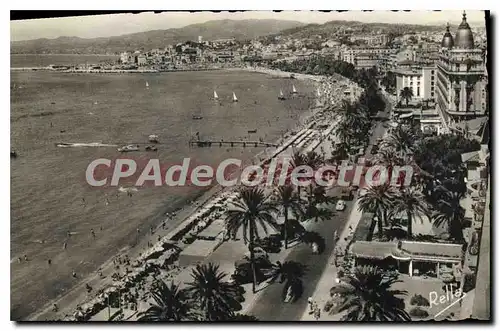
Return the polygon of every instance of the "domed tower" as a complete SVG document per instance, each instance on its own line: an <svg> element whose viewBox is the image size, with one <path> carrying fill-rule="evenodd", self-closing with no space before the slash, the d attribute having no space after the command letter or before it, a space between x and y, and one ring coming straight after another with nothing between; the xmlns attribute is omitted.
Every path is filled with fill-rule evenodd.
<svg viewBox="0 0 500 331"><path fill-rule="evenodd" d="M466 14L464 10L462 21L457 30L454 42L454 47L458 49L474 49L474 43L473 34L469 25L466 19Z"/></svg>
<svg viewBox="0 0 500 331"><path fill-rule="evenodd" d="M441 47L444 48L450 49L453 47L454 43L453 38L450 32L450 27L448 22L446 29L446 31L444 35L441 43Z"/></svg>

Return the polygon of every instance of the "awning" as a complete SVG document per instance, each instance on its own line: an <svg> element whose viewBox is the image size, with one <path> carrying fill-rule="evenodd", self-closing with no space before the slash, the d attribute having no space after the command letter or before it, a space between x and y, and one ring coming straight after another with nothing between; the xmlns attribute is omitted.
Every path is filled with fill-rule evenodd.
<svg viewBox="0 0 500 331"><path fill-rule="evenodd" d="M403 260L407 261L411 259L410 255L402 251L397 247L397 243L393 242L377 242L357 241L352 244L351 252L357 257L371 259L382 260L390 257L399 260Z"/></svg>

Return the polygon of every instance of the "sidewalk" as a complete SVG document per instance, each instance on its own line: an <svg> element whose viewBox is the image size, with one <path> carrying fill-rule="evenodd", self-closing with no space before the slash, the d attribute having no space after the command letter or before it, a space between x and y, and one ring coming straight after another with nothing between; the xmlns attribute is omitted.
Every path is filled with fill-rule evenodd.
<svg viewBox="0 0 500 331"><path fill-rule="evenodd" d="M336 316L329 315L323 311L324 306L327 301L330 300L330 290L335 284L335 280L337 276L337 269L334 264L335 260L335 251L330 257L327 265L316 287L312 296L314 302L318 305L322 312L321 317L317 320L326 321L334 321ZM353 206L347 222L341 234L336 246L336 250L339 249L344 252L349 242L346 238L352 236L361 218L362 214L358 209L358 199ZM316 321L313 314L309 314L309 305L305 310L301 319L301 321Z"/></svg>

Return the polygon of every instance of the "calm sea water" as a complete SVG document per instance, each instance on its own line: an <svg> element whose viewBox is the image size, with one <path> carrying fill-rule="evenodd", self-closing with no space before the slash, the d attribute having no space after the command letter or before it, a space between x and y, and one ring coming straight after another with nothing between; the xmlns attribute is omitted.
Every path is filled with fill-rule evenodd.
<svg viewBox="0 0 500 331"><path fill-rule="evenodd" d="M224 72L218 71L151 74L100 75L96 74L70 74L43 72L11 72L11 144L19 156L11 161L11 300L11 317L21 319L76 283L71 278L72 269L83 276L94 270L121 249L136 240L136 229L140 228L147 232L154 216L166 207L177 207L200 194L200 189L192 187L178 188L167 187L153 188L140 188L131 198L124 194L119 194L117 188L92 188L85 182L85 170L91 161L98 158L116 159L120 154L115 147L90 148L56 148L55 142L92 142L117 143L146 142L149 134L158 134L162 143L157 153L137 152L126 155L138 159L157 157L166 164L180 163L184 157L191 157L193 162L214 165L229 157L249 158L263 149L257 148L190 148L187 141L195 131L202 137L227 140L244 138L256 140L274 141L297 122L297 116L305 112L313 102L312 88L299 81L293 82L303 95L280 102L277 98L279 90L290 91L292 81L272 78L265 75L242 72ZM66 251L61 250L68 231L73 232ZM210 100L215 89L223 102L219 105ZM102 228L96 241L92 239L88 231ZM25 254L30 258L28 263L17 263L16 258ZM241 102L232 103L231 99L233 90ZM203 120L191 120L194 114L204 116ZM48 269L46 260L52 258L52 266ZM258 133L247 133L256 128Z"/></svg>

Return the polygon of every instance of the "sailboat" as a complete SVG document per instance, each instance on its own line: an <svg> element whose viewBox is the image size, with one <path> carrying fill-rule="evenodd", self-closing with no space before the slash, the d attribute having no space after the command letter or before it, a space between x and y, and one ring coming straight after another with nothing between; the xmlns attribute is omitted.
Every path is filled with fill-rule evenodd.
<svg viewBox="0 0 500 331"><path fill-rule="evenodd" d="M238 100L234 92L233 93L233 102L238 102Z"/></svg>
<svg viewBox="0 0 500 331"><path fill-rule="evenodd" d="M149 88L149 84L150 83L146 82L146 88Z"/></svg>
<svg viewBox="0 0 500 331"><path fill-rule="evenodd" d="M280 93L278 99L281 100L285 100L285 98L282 90L280 88Z"/></svg>
<svg viewBox="0 0 500 331"><path fill-rule="evenodd" d="M294 85L292 85L292 94L297 94L298 93Z"/></svg>
<svg viewBox="0 0 500 331"><path fill-rule="evenodd" d="M214 100L217 101L219 99L216 91L214 89Z"/></svg>

